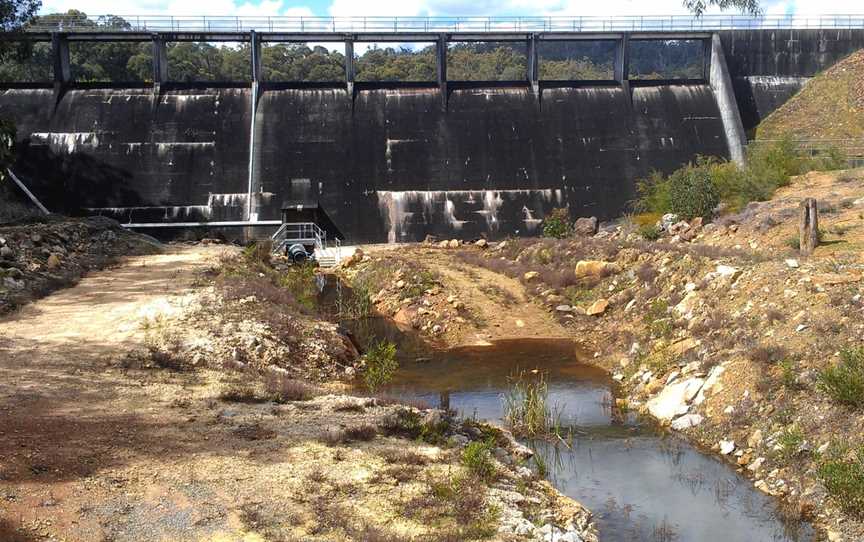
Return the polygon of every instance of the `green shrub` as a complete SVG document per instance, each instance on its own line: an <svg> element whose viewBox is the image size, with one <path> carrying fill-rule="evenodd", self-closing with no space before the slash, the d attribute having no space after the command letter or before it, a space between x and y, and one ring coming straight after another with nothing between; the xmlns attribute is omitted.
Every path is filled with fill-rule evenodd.
<svg viewBox="0 0 864 542"><path fill-rule="evenodd" d="M710 218L720 201L718 190L712 179L710 167L700 164L688 166L673 173L670 177L670 211L685 220L690 220L696 217Z"/></svg>
<svg viewBox="0 0 864 542"><path fill-rule="evenodd" d="M818 476L828 492L838 505L847 513L859 517L864 516L864 465L859 458L864 454L864 450L859 450L856 458L835 458L827 460L820 464L818 468Z"/></svg>
<svg viewBox="0 0 864 542"><path fill-rule="evenodd" d="M662 230L655 224L650 224L639 227L638 234L645 239L650 241L654 241L658 239L662 236Z"/></svg>
<svg viewBox="0 0 864 542"><path fill-rule="evenodd" d="M864 347L842 349L840 356L841 360L836 365L827 368L820 373L818 379L818 388L825 392L836 402L855 407L861 407L864 403Z"/></svg>
<svg viewBox="0 0 864 542"><path fill-rule="evenodd" d="M383 385L390 381L398 367L398 361L396 358L396 346L392 342L386 341L382 341L373 345L364 356L365 363L365 367L363 375L364 381L368 389L373 392Z"/></svg>
<svg viewBox="0 0 864 542"><path fill-rule="evenodd" d="M787 358L780 361L778 364L781 370L781 381L784 387L788 389L795 389L799 387L797 379L798 370L797 365L793 360Z"/></svg>
<svg viewBox="0 0 864 542"><path fill-rule="evenodd" d="M805 440L803 431L796 425L790 425L782 430L777 438L777 443L780 448L778 453L783 458L788 460L798 455Z"/></svg>
<svg viewBox="0 0 864 542"><path fill-rule="evenodd" d="M550 237L558 239L562 239L570 236L573 232L573 226L570 220L569 210L566 208L555 208L543 219L543 233L544 237Z"/></svg>
<svg viewBox="0 0 864 542"><path fill-rule="evenodd" d="M836 149L830 149L816 156L804 156L790 138L775 142L755 143L749 147L746 167L742 168L734 163L710 157L698 157L695 163L682 167L668 176L656 171L637 184L639 199L636 206L639 210L660 214L675 213L687 220L697 216L709 217L717 203L723 202L728 210L738 211L751 202L769 200L777 188L788 185L791 177L815 170L831 170L845 167L845 159Z"/></svg>
<svg viewBox="0 0 864 542"><path fill-rule="evenodd" d="M472 474L484 480L491 480L496 472L495 464L492 458L492 451L494 447L494 442L490 439L485 441L477 441L471 442L463 449L461 457L462 463Z"/></svg>

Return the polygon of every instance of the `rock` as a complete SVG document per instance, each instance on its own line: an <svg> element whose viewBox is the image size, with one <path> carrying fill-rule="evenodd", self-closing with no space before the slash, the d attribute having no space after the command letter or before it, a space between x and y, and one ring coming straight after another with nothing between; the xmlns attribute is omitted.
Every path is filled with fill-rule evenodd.
<svg viewBox="0 0 864 542"><path fill-rule="evenodd" d="M699 306L701 304L699 294L694 291L690 291L674 308L678 315L687 320L691 320L694 316L694 312Z"/></svg>
<svg viewBox="0 0 864 542"><path fill-rule="evenodd" d="M14 253L12 249L8 246L3 245L5 246L0 247L0 258L7 259L12 259Z"/></svg>
<svg viewBox="0 0 864 542"><path fill-rule="evenodd" d="M761 429L757 429L748 437L747 443L748 447L752 448L756 448L761 445L763 439L763 435Z"/></svg>
<svg viewBox="0 0 864 542"><path fill-rule="evenodd" d="M525 326L524 320L518 319L514 321L517 328L524 328Z"/></svg>
<svg viewBox="0 0 864 542"><path fill-rule="evenodd" d="M660 222L660 229L667 230L675 223L679 222L679 216L673 213L667 213L662 216Z"/></svg>
<svg viewBox="0 0 864 542"><path fill-rule="evenodd" d="M666 350L669 354L679 357L683 356L694 349L700 344L698 340L691 337L676 342L668 346Z"/></svg>
<svg viewBox="0 0 864 542"><path fill-rule="evenodd" d="M704 420L703 416L696 414L687 414L674 420L671 425L672 430L682 431L698 425Z"/></svg>
<svg viewBox="0 0 864 542"><path fill-rule="evenodd" d="M790 268L796 269L799 268L799 263L797 259L790 258L785 260L786 265Z"/></svg>
<svg viewBox="0 0 864 542"><path fill-rule="evenodd" d="M42 236L38 234L32 234L30 238L31 242L36 245L40 244L42 241Z"/></svg>
<svg viewBox="0 0 864 542"><path fill-rule="evenodd" d="M459 240L455 239L451 239L448 243L448 247L451 248L457 248L461 245L460 244Z"/></svg>
<svg viewBox="0 0 864 542"><path fill-rule="evenodd" d="M448 248L449 246L449 241L445 240L443 240L439 242L438 245L440 248Z"/></svg>
<svg viewBox="0 0 864 542"><path fill-rule="evenodd" d="M574 225L574 231L577 235L586 236L592 236L597 233L599 225L598 219L595 217L589 217L585 218L581 218L577 219Z"/></svg>
<svg viewBox="0 0 864 542"><path fill-rule="evenodd" d="M695 405L701 405L704 401L708 392L713 390L717 386L719 385L721 376L725 371L725 367L718 365L711 369L702 388L699 392L694 400ZM722 389L721 385L714 393Z"/></svg>
<svg viewBox="0 0 864 542"><path fill-rule="evenodd" d="M573 308L569 305L559 305L557 306L556 307L556 311L561 312L566 312L568 313L573 311Z"/></svg>
<svg viewBox="0 0 864 542"><path fill-rule="evenodd" d="M486 239L478 239L474 244L475 246L479 248L484 249L488 248L488 243Z"/></svg>
<svg viewBox="0 0 864 542"><path fill-rule="evenodd" d="M765 457L759 457L752 461L752 463L746 468L752 472L756 472L760 470L765 461Z"/></svg>
<svg viewBox="0 0 864 542"><path fill-rule="evenodd" d="M462 447L466 445L470 440L465 436L457 433L451 436L449 440L451 444L455 447Z"/></svg>
<svg viewBox="0 0 864 542"><path fill-rule="evenodd" d="M20 279L24 276L23 272L19 269L15 267L11 267L6 270L6 275L14 279Z"/></svg>
<svg viewBox="0 0 864 542"><path fill-rule="evenodd" d="M733 280L739 276L741 272L740 270L734 267L725 265L718 265L714 271L721 277L729 278Z"/></svg>
<svg viewBox="0 0 864 542"><path fill-rule="evenodd" d="M400 279L395 283L395 287L399 289L401 289L405 287L406 286L406 282L405 281Z"/></svg>
<svg viewBox="0 0 864 542"><path fill-rule="evenodd" d="M600 315L604 313L607 309L609 305L609 300L602 298L597 300L588 307L585 313L590 316Z"/></svg>
<svg viewBox="0 0 864 542"><path fill-rule="evenodd" d="M580 260L575 267L575 274L577 278L593 277L600 278L621 272L621 268L616 264L602 261L592 260Z"/></svg>
<svg viewBox="0 0 864 542"><path fill-rule="evenodd" d="M702 387L704 380L700 378L692 378L671 384L661 391L658 395L647 402L647 407L650 414L659 420L666 422L670 421L677 416L687 413L688 408L688 404L697 394Z"/></svg>
<svg viewBox="0 0 864 542"><path fill-rule="evenodd" d="M526 282L530 282L538 278L540 274L536 271L529 271L524 274L523 278Z"/></svg>
<svg viewBox="0 0 864 542"><path fill-rule="evenodd" d="M7 288L11 290L19 290L24 288L25 286L24 282L16 280L10 277L4 277L2 284Z"/></svg>
<svg viewBox="0 0 864 542"><path fill-rule="evenodd" d="M625 377L624 375L620 373L616 373L612 378L615 382L621 382L623 381Z"/></svg>
<svg viewBox="0 0 864 542"><path fill-rule="evenodd" d="M719 450L722 455L728 455L734 451L736 446L734 440L722 440L718 442L719 446Z"/></svg>

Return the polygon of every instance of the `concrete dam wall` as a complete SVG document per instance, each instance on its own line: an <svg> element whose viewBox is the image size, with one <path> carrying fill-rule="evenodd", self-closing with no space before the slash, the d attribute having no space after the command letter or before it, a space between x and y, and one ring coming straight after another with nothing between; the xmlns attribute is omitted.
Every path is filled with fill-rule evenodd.
<svg viewBox="0 0 864 542"><path fill-rule="evenodd" d="M796 29L719 31L745 130L753 129L764 118L798 92L809 79L853 52L864 47L864 29Z"/></svg>
<svg viewBox="0 0 864 542"><path fill-rule="evenodd" d="M396 88L359 91L353 101L343 88L270 88L259 95L251 156L254 219L279 220L282 207L317 201L350 242L421 240L427 235L473 237L484 234L492 237L535 232L543 216L552 208L569 205L575 216L613 217L621 213L635 192L634 181L655 169L670 171L699 154L729 157L724 129L713 92L708 84L659 84L626 89L619 86L546 88L539 99L528 85L451 89L446 109L439 88ZM52 90L8 89L0 97L0 111L18 120L22 151L16 171L51 210L85 209L129 223L245 220L249 185L251 90L234 88L174 89L157 96L149 89L102 89L66 90L55 109Z"/></svg>
<svg viewBox="0 0 864 542"><path fill-rule="evenodd" d="M656 169L667 173L703 154L743 161L745 133L798 90L809 78L864 45L864 29L754 30L660 34L631 32L596 35L484 34L412 34L411 40L435 42L436 81L421 83L355 82L354 54L345 55L344 82L267 82L260 77L262 41L302 41L303 35L232 34L214 38L247 42L251 61L251 83L176 83L169 80L166 42L205 40L203 35L164 34L133 36L134 40L153 40L153 84L84 84L70 78L69 41L127 39L130 35L100 36L55 33L33 39L50 39L54 60L53 85L9 85L0 95L0 111L18 122L20 147L16 173L54 212L106 214L128 224L207 223L198 236L222 222L228 237L246 237L271 232L289 209L324 211L334 231L350 242L422 240L426 235L464 238L535 233L550 209L568 205L573 216L617 217L635 196L635 182ZM448 44L496 37L526 46L526 81L448 81ZM540 47L553 41L568 40L604 41L614 53L611 81L549 81L539 78ZM668 80L641 80L630 70L631 51L644 49L645 41L690 43L686 58L676 61L696 69ZM363 36L335 34L318 37L344 42L347 51ZM178 226L150 230L167 237L188 233ZM380 41L401 35L376 35Z"/></svg>

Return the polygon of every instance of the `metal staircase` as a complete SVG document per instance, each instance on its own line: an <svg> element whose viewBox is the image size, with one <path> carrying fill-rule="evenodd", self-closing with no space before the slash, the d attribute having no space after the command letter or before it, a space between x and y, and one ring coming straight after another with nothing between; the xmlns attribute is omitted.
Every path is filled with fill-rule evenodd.
<svg viewBox="0 0 864 542"><path fill-rule="evenodd" d="M341 242L337 237L334 241L334 246L328 247L327 233L314 222L299 222L295 223L283 223L272 237L274 253L285 253L290 246L300 244L307 248L311 248L313 257L321 267L332 267L337 266L341 258Z"/></svg>

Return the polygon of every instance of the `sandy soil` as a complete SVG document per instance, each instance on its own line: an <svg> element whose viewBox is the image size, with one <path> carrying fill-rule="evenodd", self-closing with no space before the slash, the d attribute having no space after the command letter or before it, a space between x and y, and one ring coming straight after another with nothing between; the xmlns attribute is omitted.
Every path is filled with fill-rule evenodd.
<svg viewBox="0 0 864 542"><path fill-rule="evenodd" d="M474 486L467 492L456 491L448 501L435 496L441 487L457 487L464 473L459 448L390 436L385 429L401 407L366 399L324 394L309 400L278 404L253 394L241 401L224 398L225 389L262 390L249 375L211 367L181 372L150 368L129 361L146 352L143 322L177 322L195 304L200 270L215 263L223 247L176 247L161 255L129 258L115 268L90 275L73 288L56 293L0 320L0 538L4 542L40 540L125 541L154 540L414 540L462 540L471 530L500 541L499 524L522 524L537 519L524 506L534 507L545 516L586 518L588 513L561 499L549 485L497 462L500 475L490 487ZM487 513L485 498L492 499L496 513Z"/></svg>
<svg viewBox="0 0 864 542"><path fill-rule="evenodd" d="M448 346L482 344L498 339L543 338L566 338L572 336L545 308L532 302L523 285L517 280L486 269L461 262L455 263L445 250L432 249L412 252L418 256L417 261L442 276L446 284L446 293L454 295L466 304L472 314L478 316L476 326L467 326L456 330L448 338ZM489 286L495 287L490 291Z"/></svg>

